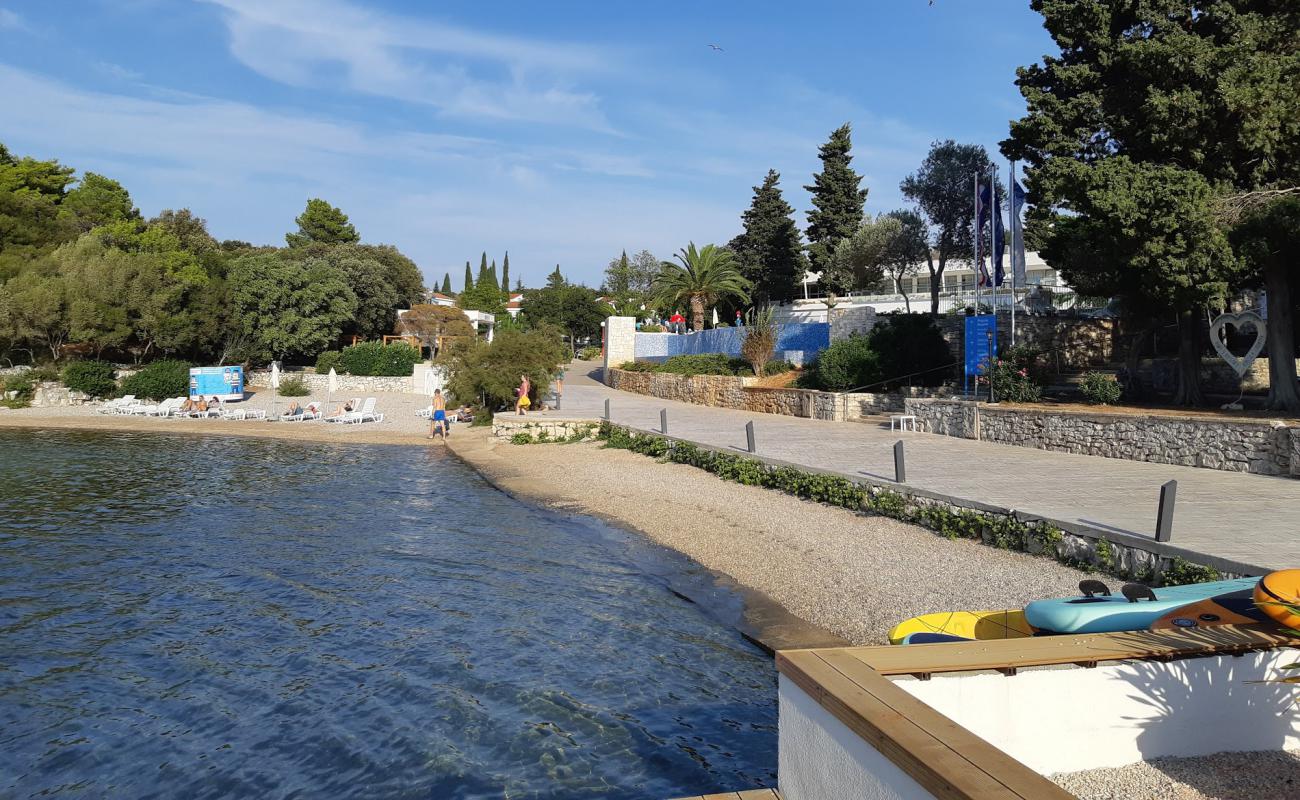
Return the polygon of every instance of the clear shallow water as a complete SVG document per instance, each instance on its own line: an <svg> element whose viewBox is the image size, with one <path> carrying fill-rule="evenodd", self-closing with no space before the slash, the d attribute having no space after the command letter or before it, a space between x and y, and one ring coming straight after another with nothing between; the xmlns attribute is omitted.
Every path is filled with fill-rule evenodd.
<svg viewBox="0 0 1300 800"><path fill-rule="evenodd" d="M510 499L440 450L151 435L0 431L0 797L80 797L669 798L704 791L774 785L776 756L775 673L769 657L666 587L692 567L641 538L588 519L560 515Z"/></svg>

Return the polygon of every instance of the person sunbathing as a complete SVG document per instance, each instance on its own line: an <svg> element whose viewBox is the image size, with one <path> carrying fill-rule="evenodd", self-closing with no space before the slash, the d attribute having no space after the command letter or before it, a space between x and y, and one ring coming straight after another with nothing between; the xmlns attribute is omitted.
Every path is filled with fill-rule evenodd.
<svg viewBox="0 0 1300 800"><path fill-rule="evenodd" d="M298 416L304 414L304 408L297 402L295 401L290 404L285 416Z"/></svg>
<svg viewBox="0 0 1300 800"><path fill-rule="evenodd" d="M331 418L340 417L348 413L350 413L354 410L352 402L349 400L336 408L333 414L330 415Z"/></svg>
<svg viewBox="0 0 1300 800"><path fill-rule="evenodd" d="M189 413L198 410L197 402L191 397L186 399L179 408L182 413Z"/></svg>

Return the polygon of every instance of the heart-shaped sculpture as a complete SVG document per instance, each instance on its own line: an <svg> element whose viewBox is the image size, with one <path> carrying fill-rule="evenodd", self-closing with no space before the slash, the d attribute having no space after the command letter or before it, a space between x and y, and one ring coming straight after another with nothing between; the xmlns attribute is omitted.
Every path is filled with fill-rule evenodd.
<svg viewBox="0 0 1300 800"><path fill-rule="evenodd" d="M1264 320L1256 313L1252 311L1222 314L1213 320L1210 326L1210 335L1212 344L1219 355L1240 377L1244 377L1264 347L1266 339L1266 328ZM1229 350L1222 329L1229 324L1240 330L1252 325L1256 332L1256 339L1243 356L1237 356Z"/></svg>

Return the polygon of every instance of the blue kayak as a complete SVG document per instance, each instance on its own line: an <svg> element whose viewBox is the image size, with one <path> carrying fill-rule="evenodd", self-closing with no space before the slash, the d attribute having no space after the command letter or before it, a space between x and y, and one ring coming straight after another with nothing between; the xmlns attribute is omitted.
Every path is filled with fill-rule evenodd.
<svg viewBox="0 0 1300 800"><path fill-rule="evenodd" d="M1041 634L1099 633L1156 629L1170 626L1185 627L1236 622L1263 618L1254 607L1251 593L1260 578L1249 577L1230 580L1153 589L1155 600L1145 599L1134 602L1123 596L1105 595L1035 600L1024 607L1025 621Z"/></svg>

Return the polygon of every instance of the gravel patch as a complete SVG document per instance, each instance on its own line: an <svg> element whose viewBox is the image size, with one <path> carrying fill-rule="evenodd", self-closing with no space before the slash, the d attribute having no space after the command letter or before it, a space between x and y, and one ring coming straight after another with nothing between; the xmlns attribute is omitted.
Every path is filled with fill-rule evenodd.
<svg viewBox="0 0 1300 800"><path fill-rule="evenodd" d="M1101 769L1048 776L1051 780L1083 800L1200 800L1210 798L1225 800L1294 800L1300 796L1300 750L1224 753L1200 757L1154 759L1118 768Z"/></svg>
<svg viewBox="0 0 1300 800"><path fill-rule="evenodd" d="M626 451L601 448L598 444L546 445L487 444L491 457L460 446L463 439L452 447L512 490L564 507L617 520L772 598L792 613L857 644L886 644L888 630L904 619L924 613L952 610L1017 608L1036 598L1077 594L1077 585L1087 574L1042 557L1000 550L965 540L950 541L916 525L805 501L771 490L730 483L690 466L666 463Z"/></svg>

